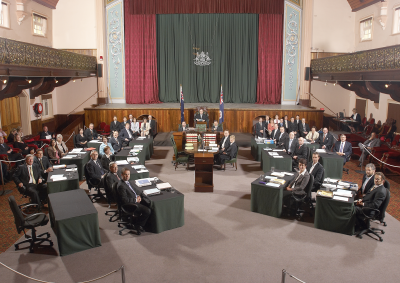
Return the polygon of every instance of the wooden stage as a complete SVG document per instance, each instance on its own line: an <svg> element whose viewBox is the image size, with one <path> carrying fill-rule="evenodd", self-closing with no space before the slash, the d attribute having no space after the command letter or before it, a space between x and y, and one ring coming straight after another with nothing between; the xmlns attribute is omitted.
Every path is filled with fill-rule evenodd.
<svg viewBox="0 0 400 283"><path fill-rule="evenodd" d="M273 118L276 114L282 117L287 114L289 118L298 114L301 118L305 118L310 127L315 126L319 129L323 126L323 115L324 111L310 108L298 105L274 105L225 103L224 108L224 119L223 128L228 130L232 133L252 133L252 129L253 123L258 116L263 116L268 115ZM158 132L164 132L177 131L180 123L180 103L161 103L159 104L109 104L98 106L94 108L85 108L85 124L94 123L95 127L102 122L109 124L113 119L114 114L118 117L118 121L122 121L123 117L131 114L137 118L143 115L152 115L157 122L158 126ZM207 106L210 121L218 120L219 114L219 103L185 103L185 120L190 126L194 126L194 115L197 106Z"/></svg>

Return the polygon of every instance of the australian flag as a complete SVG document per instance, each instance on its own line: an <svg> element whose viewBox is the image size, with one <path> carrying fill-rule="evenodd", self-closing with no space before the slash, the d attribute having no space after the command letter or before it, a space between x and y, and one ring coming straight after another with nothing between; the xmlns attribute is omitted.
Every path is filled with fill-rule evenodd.
<svg viewBox="0 0 400 283"><path fill-rule="evenodd" d="M219 113L219 125L220 123L221 125L224 120L224 106L223 95L222 84L221 86L220 100Z"/></svg>
<svg viewBox="0 0 400 283"><path fill-rule="evenodd" d="M182 88L182 84L180 87L180 101L181 117L181 124L184 120L184 100Z"/></svg>

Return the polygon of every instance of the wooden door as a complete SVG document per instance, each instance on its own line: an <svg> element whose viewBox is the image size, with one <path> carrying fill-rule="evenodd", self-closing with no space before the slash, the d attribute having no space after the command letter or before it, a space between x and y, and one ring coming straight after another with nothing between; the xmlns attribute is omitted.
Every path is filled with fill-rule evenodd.
<svg viewBox="0 0 400 283"><path fill-rule="evenodd" d="M1 121L2 128L4 132L8 135L9 134L11 129L16 127L21 126L21 122L20 103L19 99L20 99L18 96L10 98L4 99L0 101Z"/></svg>
<svg viewBox="0 0 400 283"><path fill-rule="evenodd" d="M396 120L397 124L396 122L397 127L398 127L400 120L400 104L394 103L388 103L388 109L387 118L391 118L395 120ZM399 127L397 130L397 132L399 132Z"/></svg>
<svg viewBox="0 0 400 283"><path fill-rule="evenodd" d="M361 121L365 116L366 118L366 103L367 101L363 99L356 99L356 106L355 108L357 109L357 113L361 116Z"/></svg>

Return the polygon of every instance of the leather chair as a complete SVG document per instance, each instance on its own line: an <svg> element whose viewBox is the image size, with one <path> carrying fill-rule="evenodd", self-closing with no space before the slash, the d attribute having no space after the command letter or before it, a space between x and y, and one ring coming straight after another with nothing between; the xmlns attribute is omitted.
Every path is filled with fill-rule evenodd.
<svg viewBox="0 0 400 283"><path fill-rule="evenodd" d="M29 243L29 251L33 254L33 247L35 243L39 242L39 244L45 242L49 242L49 246L53 246L53 242L49 239L50 235L48 232L36 235L36 227L45 226L49 222L49 218L43 213L25 214L21 208L26 208L34 206L37 206L37 204L33 204L23 205L18 206L15 200L14 196L10 196L8 199L11 210L13 213L16 227L19 235L23 231L25 235L26 240L21 241L14 245L16 250L18 250L20 245L25 243ZM31 229L31 237L25 233L25 229Z"/></svg>
<svg viewBox="0 0 400 283"><path fill-rule="evenodd" d="M114 203L116 202L115 199L116 199L113 192L113 187L109 188L107 183L105 179L104 185L104 189L106 194L107 201L109 205L108 207L109 209L114 201ZM118 209L114 210L107 210L105 213L105 215L109 215L109 213L113 213L112 214L109 220L111 222L113 222L113 218L117 216L118 214ZM108 174L113 174L111 173L107 173L105 177L106 179ZM116 184L117 184L117 182L113 183Z"/></svg>
<svg viewBox="0 0 400 283"><path fill-rule="evenodd" d="M225 160L224 165L224 170L225 172L226 165L227 163L232 164L232 167L234 167L235 165L236 169L235 171L237 171L237 158L239 150L239 146L235 157L229 160Z"/></svg>
<svg viewBox="0 0 400 283"><path fill-rule="evenodd" d="M189 168L189 155L183 152L178 152L178 150L175 142L173 136L170 137L172 145L174 150L175 158L175 171L179 163L184 164L186 163L186 170L190 169Z"/></svg>
<svg viewBox="0 0 400 283"><path fill-rule="evenodd" d="M89 175L87 169L87 164L85 164L84 169L84 173L87 184L88 185L89 193L88 195L90 199L93 203L97 200L105 197L103 195L102 193L101 190L98 186L100 184L101 180L97 179L89 178ZM94 193L92 194L91 195L91 190L94 189Z"/></svg>
<svg viewBox="0 0 400 283"><path fill-rule="evenodd" d="M112 191L113 191L116 197L118 211L119 219L122 220L118 222L118 227L123 229L119 229L119 235L121 235L124 230L136 231L137 236L138 235L142 234L141 233L140 231L135 229L134 224L137 220L137 216L134 215L135 210L137 209L137 205L135 204L127 204L123 205L122 202L121 197L118 191L117 187L118 183L114 183L112 187Z"/></svg>
<svg viewBox="0 0 400 283"><path fill-rule="evenodd" d="M309 204L309 206L312 210L314 207L311 198L311 191L313 186L314 180L314 176L310 175L310 178L308 183L305 189L305 192L306 194L299 196L301 195L296 195L293 191L292 194L292 198L294 199L296 207L296 215L299 216L300 214L305 212L305 210L301 209L302 205L307 204ZM311 212L310 215L312 215Z"/></svg>

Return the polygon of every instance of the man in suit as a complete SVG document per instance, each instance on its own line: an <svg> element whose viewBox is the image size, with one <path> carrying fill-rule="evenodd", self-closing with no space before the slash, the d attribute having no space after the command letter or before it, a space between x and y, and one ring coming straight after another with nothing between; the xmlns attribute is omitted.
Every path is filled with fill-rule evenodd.
<svg viewBox="0 0 400 283"><path fill-rule="evenodd" d="M16 185L18 186L19 190L25 187L25 194L31 198L32 203L38 204L39 211L41 206L41 200L45 200L47 197L47 188L46 184L44 184L42 176L43 172L38 164L34 164L34 155L27 155L25 159L26 164L19 165L17 171L14 173L13 178Z"/></svg>
<svg viewBox="0 0 400 283"><path fill-rule="evenodd" d="M288 133L294 132L295 136L295 138L298 133L298 127L295 121L294 117L291 117L290 121L288 123Z"/></svg>
<svg viewBox="0 0 400 283"><path fill-rule="evenodd" d="M275 140L276 146L280 147L283 146L283 145L285 141L288 137L288 135L285 130L284 126L281 126L279 129L280 131L278 135L276 135L276 142Z"/></svg>
<svg viewBox="0 0 400 283"><path fill-rule="evenodd" d="M154 136L157 132L157 130L156 121L152 119L152 115L149 115L148 118L148 122L150 126L150 131L149 131L151 136Z"/></svg>
<svg viewBox="0 0 400 283"><path fill-rule="evenodd" d="M307 164L307 172L311 175L313 175L314 179L313 185L312 192L317 192L320 188L323 182L324 169L322 165L319 162L320 157L318 152L314 152L312 155L312 163Z"/></svg>
<svg viewBox="0 0 400 283"><path fill-rule="evenodd" d="M113 132L117 131L118 133L120 130L121 124L118 120L117 122L117 116L115 116L114 115L113 120L110 125L110 131Z"/></svg>
<svg viewBox="0 0 400 283"><path fill-rule="evenodd" d="M228 149L230 145L230 140L229 136L230 138L229 131L227 130L224 131L224 136L220 141L218 144L218 149L219 147L220 151L223 151Z"/></svg>
<svg viewBox="0 0 400 283"><path fill-rule="evenodd" d="M43 172L43 179L45 183L47 181L48 173L53 171L53 167L49 160L46 156L43 156L43 150L39 148L36 152L36 156L34 158L34 164L36 164L40 167Z"/></svg>
<svg viewBox="0 0 400 283"><path fill-rule="evenodd" d="M132 124L133 122L133 115L131 114L128 115L129 119L128 120L129 124Z"/></svg>
<svg viewBox="0 0 400 283"><path fill-rule="evenodd" d="M274 124L274 130L272 130L270 138L276 141L279 137L280 135L280 131L278 125L279 124Z"/></svg>
<svg viewBox="0 0 400 283"><path fill-rule="evenodd" d="M143 227L146 223L151 213L151 211L149 208L142 204L142 198L141 193L134 188L129 182L130 176L130 172L128 168L124 168L122 171L122 180L119 181L117 186L118 194L120 198L122 205L127 206L130 204L134 204L138 207L134 211L134 215L139 216L134 226L137 233L139 235L144 231ZM127 209L127 207L123 207Z"/></svg>
<svg viewBox="0 0 400 283"><path fill-rule="evenodd" d="M323 132L315 142L316 143L320 144L320 147L323 149L330 150L332 147L334 138L333 137L328 131L328 128L324 127L326 128L323 128Z"/></svg>
<svg viewBox="0 0 400 283"><path fill-rule="evenodd" d="M306 118L302 118L301 123L299 125L299 132L301 137L305 138L309 132L310 130L308 123L307 125L305 119Z"/></svg>
<svg viewBox="0 0 400 283"><path fill-rule="evenodd" d="M90 179L94 179L99 181L98 187L100 188L104 188L104 179L105 173L99 160L98 159L98 153L96 150L92 150L90 154L91 158L86 165L86 169L88 174L88 178Z"/></svg>
<svg viewBox="0 0 400 283"><path fill-rule="evenodd" d="M310 178L310 174L306 171L307 163L306 159L302 158L300 158L298 164L299 162L299 170L294 176L290 182L285 190L283 190L283 200L290 208L291 204L289 200L293 199L291 197L293 193L298 196L300 197L305 195L306 194L305 189L308 183Z"/></svg>
<svg viewBox="0 0 400 283"><path fill-rule="evenodd" d="M306 140L307 140L313 143L314 142L318 139L319 135L320 134L316 131L316 127L314 125L311 129L311 131L307 133Z"/></svg>
<svg viewBox="0 0 400 283"><path fill-rule="evenodd" d="M293 168L297 167L298 164L300 159L304 159L307 160L308 156L308 150L306 146L304 144L304 140L301 136L299 139L298 137L298 145L292 155L293 157Z"/></svg>
<svg viewBox="0 0 400 283"><path fill-rule="evenodd" d="M109 172L107 173L106 174L104 178L105 180L105 188L107 195L112 195L112 186L114 183L118 183L122 178L119 172L118 171L118 165L114 162L110 162L109 167ZM108 193L107 191L108 189Z"/></svg>
<svg viewBox="0 0 400 283"><path fill-rule="evenodd" d="M181 132L185 132L187 130L187 126L185 121L184 120L180 126L179 124L179 128L178 131Z"/></svg>
<svg viewBox="0 0 400 283"><path fill-rule="evenodd" d="M200 109L198 114L196 114L194 118L195 120L195 121L199 122L203 122L203 121L207 122L207 126L208 128L208 123L209 119L208 115L204 113L203 109Z"/></svg>
<svg viewBox="0 0 400 283"><path fill-rule="evenodd" d="M295 137L295 136L294 132L290 132L288 138L285 139L283 143L283 150L289 154L290 155L294 153L296 148L298 147L298 141Z"/></svg>
<svg viewBox="0 0 400 283"><path fill-rule="evenodd" d="M365 169L365 173L363 176L362 182L356 195L356 199L361 198L359 197L363 196L369 192L374 185L374 181L375 171L376 169L374 164L370 163L366 165Z"/></svg>
<svg viewBox="0 0 400 283"><path fill-rule="evenodd" d="M226 160L230 160L233 158L235 158L238 150L237 144L235 142L235 137L236 136L232 135L229 137L230 141L229 147L224 149L225 150L221 150L219 154L217 154L218 158L217 159L217 164L221 165L222 168L222 166L225 162Z"/></svg>
<svg viewBox="0 0 400 283"><path fill-rule="evenodd" d="M259 118L259 122L255 124L255 135L258 137L264 138L262 137L264 137L265 127L265 123L261 117Z"/></svg>
<svg viewBox="0 0 400 283"><path fill-rule="evenodd" d="M295 122L297 126L297 129L299 129L299 126L301 122L299 115L296 115L296 119Z"/></svg>
<svg viewBox="0 0 400 283"><path fill-rule="evenodd" d="M1 136L0 139L0 154L5 154L7 155L9 160L11 161L22 160L24 159L22 155L19 153L17 153L13 152L12 148L11 148L6 144L4 142L4 137ZM20 165L24 162L20 161L16 163L16 165Z"/></svg>
<svg viewBox="0 0 400 283"><path fill-rule="evenodd" d="M284 117L283 125L284 123L285 130L288 134L289 133L288 128L289 130L289 124L290 120L289 122L288 117L286 114Z"/></svg>
<svg viewBox="0 0 400 283"><path fill-rule="evenodd" d="M93 123L90 123L88 128L84 131L84 135L85 137L88 142L98 138L98 135L95 129L94 130L94 126Z"/></svg>
<svg viewBox="0 0 400 283"><path fill-rule="evenodd" d="M120 126L119 131L121 131L121 130L125 129L125 125L128 123L131 124L127 121L127 117L125 115L123 118L123 122L120 123Z"/></svg>
<svg viewBox="0 0 400 283"><path fill-rule="evenodd" d="M365 159L369 154L368 151L371 152L374 147L379 147L380 145L380 140L376 137L376 133L374 132L372 132L370 138L368 139L363 143L359 143L360 150L362 150L362 152L359 159L360 163L359 163L358 167L361 167Z"/></svg>
<svg viewBox="0 0 400 283"><path fill-rule="evenodd" d="M48 137L50 136L50 139L53 139L55 138L55 134L52 132L48 131L48 127L47 126L43 126L43 130L44 131L40 132L40 139L49 139Z"/></svg>
<svg viewBox="0 0 400 283"><path fill-rule="evenodd" d="M118 132L116 131L115 131L110 139L111 146L113 147L114 151L115 152L119 152L121 150L122 146L122 142L121 137L120 137Z"/></svg>
<svg viewBox="0 0 400 283"><path fill-rule="evenodd" d="M212 130L215 131L223 131L222 129L222 125L219 125L218 121L216 120L215 120L212 126Z"/></svg>
<svg viewBox="0 0 400 283"><path fill-rule="evenodd" d="M346 141L346 137L343 133L340 137L340 141L338 141L335 143L334 150L338 155L343 157L343 166L349 160L352 153L352 148L351 143Z"/></svg>
<svg viewBox="0 0 400 283"><path fill-rule="evenodd" d="M374 215L375 212L370 210L375 209L379 209L386 198L387 194L387 190L384 186L385 177L383 173L377 172L374 177L374 186L364 195L362 199L360 199L355 203L356 207L355 206L356 212L356 230L360 230L366 228L366 225L364 221L364 213L367 215Z"/></svg>
<svg viewBox="0 0 400 283"><path fill-rule="evenodd" d="M124 146L128 146L131 140L132 141L134 138L134 134L130 129L130 125L131 124L127 123L125 124L125 128L120 131L120 135L123 147Z"/></svg>

